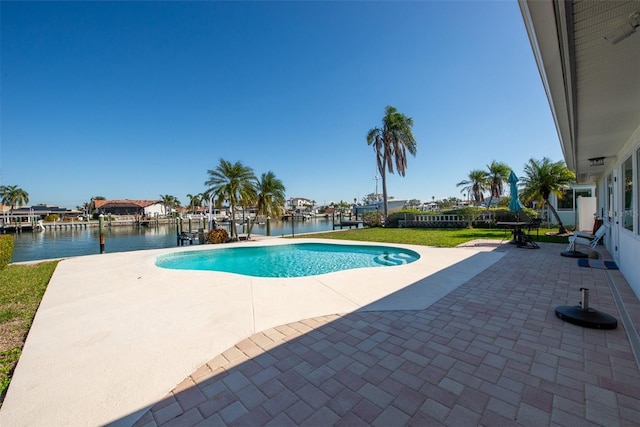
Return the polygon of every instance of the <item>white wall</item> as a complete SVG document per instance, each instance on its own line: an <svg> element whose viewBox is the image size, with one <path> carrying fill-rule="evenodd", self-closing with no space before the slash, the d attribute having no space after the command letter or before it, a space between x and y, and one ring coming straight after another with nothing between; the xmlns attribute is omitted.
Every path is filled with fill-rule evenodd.
<svg viewBox="0 0 640 427"><path fill-rule="evenodd" d="M165 213L165 208L161 203L157 203L144 208L144 211L145 215L152 216L157 213L159 215L164 215Z"/></svg>
<svg viewBox="0 0 640 427"><path fill-rule="evenodd" d="M594 188L592 197L578 197L577 202L577 212L578 222L576 225L576 229L580 231L593 231L594 227L594 220L598 210L597 207L597 203L595 195L595 190Z"/></svg>
<svg viewBox="0 0 640 427"><path fill-rule="evenodd" d="M618 264L620 270L627 280L637 296L640 298L640 269L637 264L640 259L640 233L638 219L638 210L640 190L640 168L638 164L638 150L640 150L640 125L632 137L618 153L603 175L598 180L598 213L602 212L606 205L607 191L605 178L612 170L618 181L614 183L614 210L618 215L609 223L610 227L604 240L607 250ZM634 230L625 229L620 215L623 210L623 200L624 196L621 185L622 165L631 155L633 159L634 197L632 203L635 217ZM607 224L607 218L604 223Z"/></svg>
<svg viewBox="0 0 640 427"><path fill-rule="evenodd" d="M640 268L638 268L638 260L640 260L640 241L637 234L634 237L633 233L627 230L620 230L619 237L619 258L618 263L620 269L634 291L636 295L640 298Z"/></svg>

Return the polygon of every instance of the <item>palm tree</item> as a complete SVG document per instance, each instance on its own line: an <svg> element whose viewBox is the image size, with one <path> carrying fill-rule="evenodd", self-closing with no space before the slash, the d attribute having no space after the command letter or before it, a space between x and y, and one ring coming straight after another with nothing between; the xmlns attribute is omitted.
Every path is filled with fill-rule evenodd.
<svg viewBox="0 0 640 427"><path fill-rule="evenodd" d="M219 204L228 200L231 213L231 237L237 238L237 233L235 223L235 208L241 200L251 199L251 195L255 193L253 184L255 177L253 170L249 167L245 166L240 162L232 163L221 158L218 165L215 169L207 171L209 178L205 183L205 186L209 187L205 194L213 196Z"/></svg>
<svg viewBox="0 0 640 427"><path fill-rule="evenodd" d="M180 206L180 202L175 196L171 195L160 195L161 201L165 209L165 216L170 211L166 208L173 208L178 207Z"/></svg>
<svg viewBox="0 0 640 427"><path fill-rule="evenodd" d="M200 193L195 195L189 194L187 194L187 198L189 199L189 205L191 212L191 213L195 213L195 209L196 207L200 207L202 204L203 197L203 193Z"/></svg>
<svg viewBox="0 0 640 427"><path fill-rule="evenodd" d="M10 213L12 213L15 207L21 207L29 202L29 197L28 193L24 190L14 185L10 186L0 186L0 195L2 204L10 207Z"/></svg>
<svg viewBox="0 0 640 427"><path fill-rule="evenodd" d="M407 150L411 155L415 156L417 151L417 143L412 133L413 119L397 111L397 109L388 105L385 109L385 115L382 120L382 127L371 129L367 135L367 144L372 145L376 153L377 167L381 175L383 192L384 212L385 224L388 218L388 197L386 181L386 172L394 174L394 166L400 176L405 176L407 164Z"/></svg>
<svg viewBox="0 0 640 427"><path fill-rule="evenodd" d="M532 159L524 166L524 170L525 176L520 179L520 184L523 188L522 195L523 201L526 203L541 199L551 211L559 226L558 234L563 234L567 232L556 210L549 202L549 198L550 194L554 194L560 199L563 195L563 190L575 181L575 173L567 168L563 161L553 162L545 156L542 160Z"/></svg>
<svg viewBox="0 0 640 427"><path fill-rule="evenodd" d="M256 219L259 214L267 217L274 216L278 216L283 213L286 200L285 193L286 189L283 183L280 179L276 178L274 172L270 171L261 175L260 179L255 178L254 185L254 189L256 205ZM253 223L250 223L248 229L248 238L251 234Z"/></svg>
<svg viewBox="0 0 640 427"><path fill-rule="evenodd" d="M464 186L461 191L461 193L466 193L475 201L476 205L484 202L484 192L487 191L487 187L488 175L486 171L478 169L476 169L469 172L468 179L460 182L455 185L459 186Z"/></svg>
<svg viewBox="0 0 640 427"><path fill-rule="evenodd" d="M505 164L494 160L487 167L488 171L487 176L487 185L489 186L490 198L486 208L490 207L493 199L501 197L504 191L504 183L507 182L511 169Z"/></svg>

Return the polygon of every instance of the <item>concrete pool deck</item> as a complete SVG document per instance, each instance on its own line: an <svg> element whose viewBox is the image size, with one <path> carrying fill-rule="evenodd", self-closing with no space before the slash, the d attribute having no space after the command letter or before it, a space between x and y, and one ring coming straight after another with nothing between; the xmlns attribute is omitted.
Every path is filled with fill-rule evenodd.
<svg viewBox="0 0 640 427"><path fill-rule="evenodd" d="M400 245L419 253L422 257L414 263L395 267L358 269L302 278L258 278L215 272L160 269L153 264L157 255L174 251L215 249L209 245L78 257L61 261L52 278L34 321L0 413L0 424L16 426L61 425L131 425L206 362L254 334L305 319L362 311L424 310L501 259L505 253L477 248L447 249ZM236 244L241 246L292 243L281 239L264 239ZM297 243L319 239L297 239Z"/></svg>

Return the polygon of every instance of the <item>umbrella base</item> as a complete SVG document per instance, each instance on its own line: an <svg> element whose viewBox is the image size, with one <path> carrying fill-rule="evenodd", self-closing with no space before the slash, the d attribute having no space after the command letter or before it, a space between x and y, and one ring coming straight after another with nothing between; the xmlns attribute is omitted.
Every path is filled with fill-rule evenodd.
<svg viewBox="0 0 640 427"><path fill-rule="evenodd" d="M614 317L605 313L589 308L585 310L580 306L558 306L555 310L556 316L561 319L570 323L585 327L597 329L616 329L617 325L617 319Z"/></svg>
<svg viewBox="0 0 640 427"><path fill-rule="evenodd" d="M578 251L565 251L560 254L561 256L573 258L588 258L589 256L588 254Z"/></svg>

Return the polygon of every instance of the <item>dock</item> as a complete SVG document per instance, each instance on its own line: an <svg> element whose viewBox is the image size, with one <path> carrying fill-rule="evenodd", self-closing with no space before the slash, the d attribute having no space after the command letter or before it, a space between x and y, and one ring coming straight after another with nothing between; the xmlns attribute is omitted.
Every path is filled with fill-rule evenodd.
<svg viewBox="0 0 640 427"><path fill-rule="evenodd" d="M362 226L363 222L358 220L344 220L337 223L333 222L333 227L334 231L338 226L341 230L344 227L349 227L349 228L353 227L358 228L361 224Z"/></svg>
<svg viewBox="0 0 640 427"><path fill-rule="evenodd" d="M89 221L66 221L44 222L22 221L24 222L0 222L0 234L13 234L23 232L36 232L69 229L87 229L99 227L99 221L95 220ZM142 219L129 218L114 220L105 219L104 226L108 228L113 227L129 226L152 227L156 227L160 225L172 224L176 224L176 219L171 218L163 219ZM191 231L192 224L191 220L184 220L189 226L189 231ZM197 221L198 228L202 227L199 221Z"/></svg>

